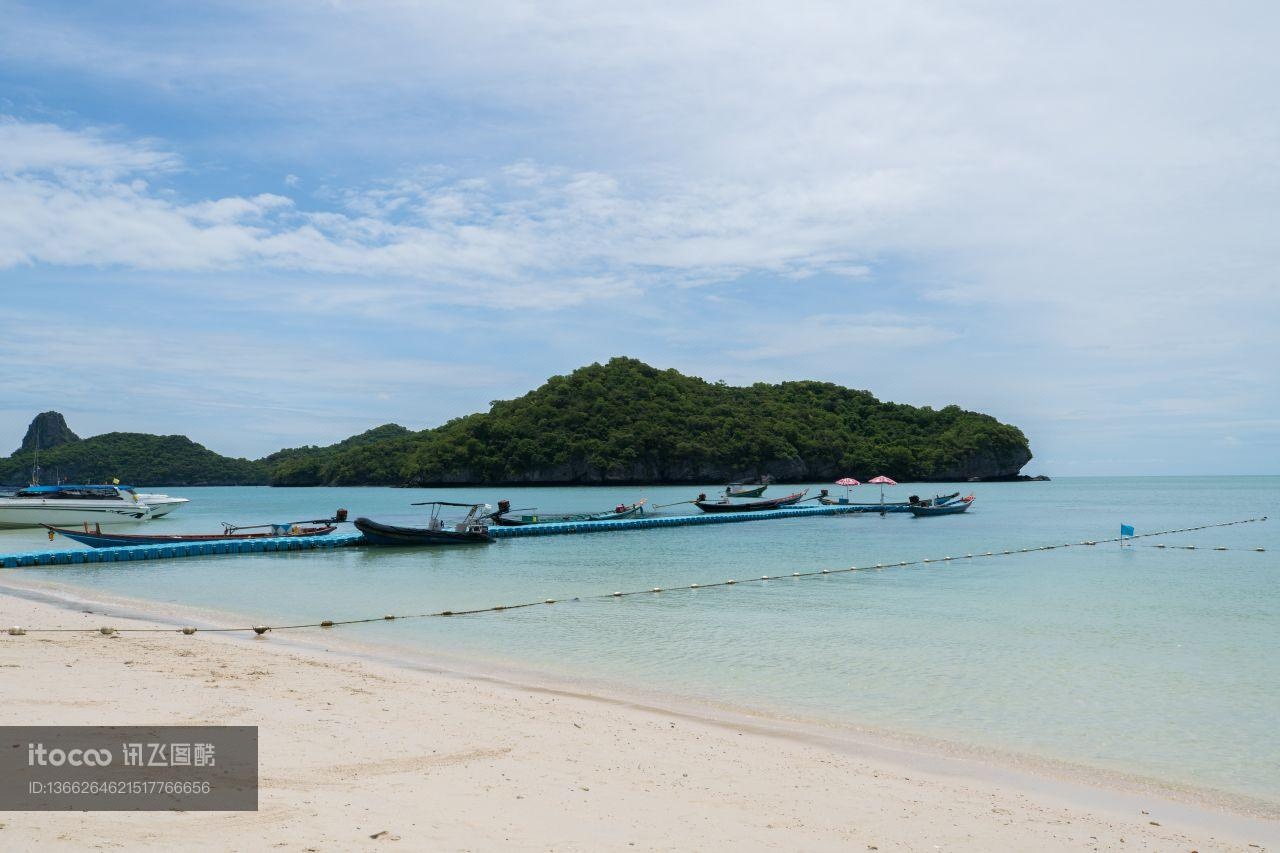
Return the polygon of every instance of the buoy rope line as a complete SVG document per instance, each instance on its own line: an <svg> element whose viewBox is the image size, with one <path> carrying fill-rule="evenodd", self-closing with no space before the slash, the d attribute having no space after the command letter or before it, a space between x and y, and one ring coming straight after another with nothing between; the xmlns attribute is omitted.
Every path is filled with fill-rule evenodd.
<svg viewBox="0 0 1280 853"><path fill-rule="evenodd" d="M1040 552L1070 547L1092 546L1181 533L1266 521L1267 516L1143 534L1133 536L988 551L982 553L904 561L888 561L866 566L853 566L712 582L606 593L560 599L551 598L514 604L459 610L445 610L408 614L388 614L383 616L271 626L263 625L198 629L192 626L160 628L116 628L109 626L97 628L27 628L20 626L9 627L7 633L12 636L22 636L33 633L97 633L107 636L128 633L178 633L183 634L252 632L261 635L274 631L332 627L413 619L464 616L503 612L572 601L615 599L659 593L727 587L751 582L816 577L951 562L964 559L975 559ZM1145 547L1198 549L1193 546L1173 546L1154 545ZM1229 550L1224 548L1200 548L1197 550ZM1250 549L1231 549L1263 552L1263 548Z"/></svg>
<svg viewBox="0 0 1280 853"><path fill-rule="evenodd" d="M1245 551L1250 552L1265 552L1267 549L1263 547L1247 548L1233 548L1222 546L1208 546L1189 544L1143 544L1142 547L1171 550L1194 550L1224 552L1228 551L1239 552Z"/></svg>

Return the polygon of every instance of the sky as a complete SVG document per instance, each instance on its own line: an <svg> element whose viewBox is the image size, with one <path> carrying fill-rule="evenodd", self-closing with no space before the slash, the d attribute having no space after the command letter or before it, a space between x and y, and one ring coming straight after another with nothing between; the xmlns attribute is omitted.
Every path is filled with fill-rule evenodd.
<svg viewBox="0 0 1280 853"><path fill-rule="evenodd" d="M221 453L256 457L286 446L330 443L387 421L421 430L538 387L547 377L620 354L729 384L816 378L866 390L892 402L982 410L1025 430L1035 455L1027 474L1119 475L1280 473L1280 51L1280 5L1264 2L830 2L517 2L25 3L0 3L0 454L15 448L34 413L56 408L82 436L117 430L185 434Z"/></svg>

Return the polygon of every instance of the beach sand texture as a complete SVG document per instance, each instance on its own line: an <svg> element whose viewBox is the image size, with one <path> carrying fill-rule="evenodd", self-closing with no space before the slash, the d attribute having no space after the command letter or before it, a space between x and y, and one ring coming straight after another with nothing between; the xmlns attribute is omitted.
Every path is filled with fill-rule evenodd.
<svg viewBox="0 0 1280 853"><path fill-rule="evenodd" d="M260 811L251 813L0 813L0 850L116 849L317 851L362 849L449 850L1048 850L1255 851L1273 848L1275 822L1262 820L1224 828L1184 819L1182 805L1153 800L1143 810L1132 796L1099 792L1100 809L1044 792L954 772L935 772L904 760L776 734L767 725L698 718L687 714L403 667L372 660L285 645L274 636L259 640L165 634L106 637L95 634L0 635L0 724L239 724L260 726ZM139 624L0 594L0 625L98 626Z"/></svg>

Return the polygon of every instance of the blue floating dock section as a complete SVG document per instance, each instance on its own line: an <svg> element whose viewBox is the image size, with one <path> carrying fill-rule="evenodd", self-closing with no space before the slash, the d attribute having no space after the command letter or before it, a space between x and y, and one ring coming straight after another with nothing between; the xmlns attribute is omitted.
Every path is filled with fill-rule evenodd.
<svg viewBox="0 0 1280 853"><path fill-rule="evenodd" d="M156 544L93 549L56 550L0 555L0 568L15 568L125 562L205 556L323 550L362 545L364 537L359 532L310 537L289 537L246 540ZM767 511L669 516L655 515L611 521L546 523L512 527L491 526L490 531L495 538L511 538L648 529L666 527L749 522L773 519L847 514L866 511L845 505L825 505L809 507L794 507Z"/></svg>
<svg viewBox="0 0 1280 853"><path fill-rule="evenodd" d="M357 544L364 538L360 533L310 537L289 537L231 541L218 541L137 545L95 549L89 548L59 551L42 551L0 555L0 568L15 568L182 558L186 557L329 549Z"/></svg>
<svg viewBox="0 0 1280 853"><path fill-rule="evenodd" d="M610 521L541 523L532 525L511 527L491 527L490 532L497 538L509 538L644 529L664 527L732 523L798 517L847 514L858 511L849 506L825 505L808 507L794 507L772 510L751 512L707 513L674 516L654 515Z"/></svg>

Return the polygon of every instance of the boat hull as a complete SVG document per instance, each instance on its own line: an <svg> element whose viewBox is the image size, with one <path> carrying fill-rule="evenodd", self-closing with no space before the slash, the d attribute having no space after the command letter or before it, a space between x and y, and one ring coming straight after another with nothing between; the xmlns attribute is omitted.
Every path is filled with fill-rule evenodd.
<svg viewBox="0 0 1280 853"><path fill-rule="evenodd" d="M972 499L965 499L959 501L938 506L919 506L911 507L910 510L915 517L926 517L959 514L967 511L972 503Z"/></svg>
<svg viewBox="0 0 1280 853"><path fill-rule="evenodd" d="M142 521L151 517L150 508L144 504L128 503L121 501L97 501L75 502L60 500L18 500L0 501L0 529L37 528L45 524L60 526L77 526L86 523L98 525L121 524Z"/></svg>
<svg viewBox="0 0 1280 853"><path fill-rule="evenodd" d="M513 518L505 516L498 516L493 519L497 525L510 527L554 523L576 523L608 521L631 518L643 513L643 507L638 503L621 512L613 511L592 514L572 515L527 516L519 518Z"/></svg>
<svg viewBox="0 0 1280 853"><path fill-rule="evenodd" d="M844 499L838 499L827 496L819 499L823 505L845 507L850 513L908 513L913 505L909 502L850 502ZM960 492L955 492L950 495L938 496L930 501L928 505L939 506L949 504L959 499Z"/></svg>
<svg viewBox="0 0 1280 853"><path fill-rule="evenodd" d="M704 512L711 513L762 511L790 506L799 502L804 497L805 491L780 498L736 504L724 502L693 501L694 505Z"/></svg>
<svg viewBox="0 0 1280 853"><path fill-rule="evenodd" d="M382 524L366 518L359 518L354 521L354 526L362 533L369 544L385 546L431 546L465 544L486 544L494 541L494 537L486 532L472 531L432 530L421 528L413 528Z"/></svg>
<svg viewBox="0 0 1280 853"><path fill-rule="evenodd" d="M191 501L186 498L172 497L165 495L139 494L138 497L141 502L146 504L151 510L151 518L158 518L169 514Z"/></svg>
<svg viewBox="0 0 1280 853"><path fill-rule="evenodd" d="M96 530L92 532L65 528L44 524L50 531L94 548L147 545L179 544L197 542L236 541L275 538L300 538L325 535L338 529L333 525L317 528L303 528L295 533L279 534L269 533L233 534L178 534L162 535L102 533Z"/></svg>
<svg viewBox="0 0 1280 853"><path fill-rule="evenodd" d="M767 483L762 485L751 487L737 488L727 487L725 493L730 497L749 498L754 498L761 497L767 488Z"/></svg>

